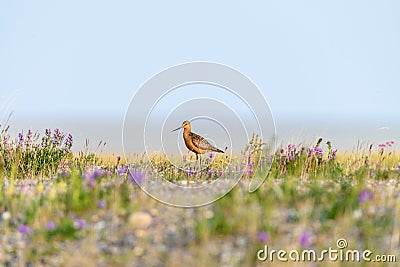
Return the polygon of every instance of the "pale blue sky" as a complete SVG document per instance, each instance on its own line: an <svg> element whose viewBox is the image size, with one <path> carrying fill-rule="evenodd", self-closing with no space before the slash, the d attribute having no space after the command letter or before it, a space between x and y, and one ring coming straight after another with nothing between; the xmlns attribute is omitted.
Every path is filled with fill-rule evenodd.
<svg viewBox="0 0 400 267"><path fill-rule="evenodd" d="M338 120L348 116L367 121L373 119L376 125L393 127L397 125L400 112L398 106L400 95L400 1L353 1L264 1L235 3L231 1L141 1L137 4L131 1L1 1L0 6L0 102L1 119L9 110L14 110L13 120L17 123L26 119L30 122L21 126L38 127L48 117L54 117L58 119L96 117L100 120L112 117L122 118L133 93L148 78L166 67L188 61L201 60L223 63L238 69L253 80L265 94L279 125L279 119L303 116L303 120L323 118Z"/></svg>

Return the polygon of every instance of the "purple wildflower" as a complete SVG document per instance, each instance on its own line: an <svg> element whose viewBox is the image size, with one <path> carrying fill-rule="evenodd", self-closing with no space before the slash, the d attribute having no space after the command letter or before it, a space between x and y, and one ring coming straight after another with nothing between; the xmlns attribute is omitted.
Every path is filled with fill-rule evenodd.
<svg viewBox="0 0 400 267"><path fill-rule="evenodd" d="M268 232L263 231L259 232L257 236L257 240L262 243L266 243L269 239L269 234L267 233Z"/></svg>
<svg viewBox="0 0 400 267"><path fill-rule="evenodd" d="M17 147L18 145L18 147L22 146L22 145L24 141L24 137L22 132L21 131L18 135L18 139L19 139Z"/></svg>
<svg viewBox="0 0 400 267"><path fill-rule="evenodd" d="M189 176L193 176L195 173L195 171L193 170L185 170L186 174Z"/></svg>
<svg viewBox="0 0 400 267"><path fill-rule="evenodd" d="M93 187L96 179L105 175L105 173L102 169L98 168L97 168L94 170L88 171L83 174L83 178L87 180L87 182L88 186Z"/></svg>
<svg viewBox="0 0 400 267"><path fill-rule="evenodd" d="M54 132L53 136L58 137L62 135L60 130L57 128L54 130Z"/></svg>
<svg viewBox="0 0 400 267"><path fill-rule="evenodd" d="M214 153L209 153L209 157L211 160L214 156Z"/></svg>
<svg viewBox="0 0 400 267"><path fill-rule="evenodd" d="M26 138L27 136L27 142L28 144L32 144L32 132L29 128Z"/></svg>
<svg viewBox="0 0 400 267"><path fill-rule="evenodd" d="M330 151L328 155L328 161L335 160L336 159L337 149L336 150Z"/></svg>
<svg viewBox="0 0 400 267"><path fill-rule="evenodd" d="M318 159L321 159L323 156L323 151L320 147L316 146L314 148L314 153Z"/></svg>
<svg viewBox="0 0 400 267"><path fill-rule="evenodd" d="M386 144L382 144L384 143L377 145L382 148L386 147Z"/></svg>
<svg viewBox="0 0 400 267"><path fill-rule="evenodd" d="M54 146L58 146L59 144L59 142L57 138L52 138L52 140L51 141Z"/></svg>
<svg viewBox="0 0 400 267"><path fill-rule="evenodd" d="M117 170L118 175L121 175L126 174L127 168L125 167L119 167Z"/></svg>
<svg viewBox="0 0 400 267"><path fill-rule="evenodd" d="M24 224L20 224L22 225L19 225L18 230L20 233L25 234L30 234L32 231L30 227Z"/></svg>
<svg viewBox="0 0 400 267"><path fill-rule="evenodd" d="M105 208L106 204L106 201L102 199L98 201L98 207L101 208Z"/></svg>
<svg viewBox="0 0 400 267"><path fill-rule="evenodd" d="M120 175L126 174L127 170L127 167L125 166L120 166L122 167L118 167L117 170L117 174Z"/></svg>
<svg viewBox="0 0 400 267"><path fill-rule="evenodd" d="M187 158L186 160L186 155L184 155L182 156L183 162L186 162Z"/></svg>
<svg viewBox="0 0 400 267"><path fill-rule="evenodd" d="M286 154L287 155L283 155L285 162L287 158L290 161L294 160L296 156L297 152L296 154L296 145L294 144L289 144L288 147Z"/></svg>
<svg viewBox="0 0 400 267"><path fill-rule="evenodd" d="M209 170L208 173L209 176L212 176L213 172L212 170ZM400 168L400 165L399 166Z"/></svg>
<svg viewBox="0 0 400 267"><path fill-rule="evenodd" d="M294 144L289 144L288 147L288 151L287 152L288 154L292 154L295 153L296 149L296 145Z"/></svg>
<svg viewBox="0 0 400 267"><path fill-rule="evenodd" d="M69 134L64 142L64 151L67 151L65 152L69 153L71 152L71 148L73 143L73 138L71 134Z"/></svg>
<svg viewBox="0 0 400 267"><path fill-rule="evenodd" d="M312 150L313 149L309 148L307 150L307 157L311 157L312 155Z"/></svg>
<svg viewBox="0 0 400 267"><path fill-rule="evenodd" d="M60 175L62 177L66 177L70 175L70 172L67 170L63 169Z"/></svg>
<svg viewBox="0 0 400 267"><path fill-rule="evenodd" d="M102 169L96 168L93 172L93 174L91 174L95 177L93 178L97 178L100 177L104 175L104 171Z"/></svg>
<svg viewBox="0 0 400 267"><path fill-rule="evenodd" d="M373 195L371 191L367 188L364 189L360 192L358 200L359 202L359 204L369 201L373 199Z"/></svg>
<svg viewBox="0 0 400 267"><path fill-rule="evenodd" d="M87 222L83 219L81 218L77 218L74 220L74 224L76 228L81 229L85 227L86 223Z"/></svg>
<svg viewBox="0 0 400 267"><path fill-rule="evenodd" d="M312 237L311 233L310 233L306 231L304 232L303 232L300 238L300 242L301 246L305 247L309 247L311 244L311 237Z"/></svg>
<svg viewBox="0 0 400 267"><path fill-rule="evenodd" d="M252 163L248 164L247 174L248 173L249 174L253 174L253 163Z"/></svg>
<svg viewBox="0 0 400 267"><path fill-rule="evenodd" d="M53 136L51 140L52 144L55 146L57 146L61 144L61 140L63 139L63 135L61 131L57 128L54 131ZM71 137L72 139L72 136Z"/></svg>
<svg viewBox="0 0 400 267"><path fill-rule="evenodd" d="M121 159L121 156L117 156L117 166L120 161Z"/></svg>
<svg viewBox="0 0 400 267"><path fill-rule="evenodd" d="M400 163L397 168L399 171L400 169Z"/></svg>
<svg viewBox="0 0 400 267"><path fill-rule="evenodd" d="M46 228L50 231L51 231L55 230L56 226L55 222L51 220L49 221L48 222L46 226Z"/></svg>
<svg viewBox="0 0 400 267"><path fill-rule="evenodd" d="M146 177L146 173L140 170L130 169L128 172L128 177L132 184L135 185L139 185L143 183Z"/></svg>

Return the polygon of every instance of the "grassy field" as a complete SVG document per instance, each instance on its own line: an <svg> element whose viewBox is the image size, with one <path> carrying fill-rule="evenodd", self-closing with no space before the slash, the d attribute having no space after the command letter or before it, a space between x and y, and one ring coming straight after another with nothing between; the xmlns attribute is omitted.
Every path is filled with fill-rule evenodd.
<svg viewBox="0 0 400 267"><path fill-rule="evenodd" d="M1 131L0 152L0 265L11 266L320 266L359 266L358 262L320 261L281 262L277 258L260 261L256 254L267 245L269 249L303 252L312 249L319 252L330 247L338 249L337 241L344 238L347 243L346 249L372 251L371 259L380 254L393 261L395 255L398 265L400 257L400 155L393 140L374 145L362 144L354 151L341 153L327 140L317 140L309 145L291 144L280 147L271 155L260 154L264 144L254 136L244 148L247 160L243 177L235 188L220 200L201 208L176 208L161 203L146 195L139 186L144 181L151 178L148 174L151 166L142 155L132 155L127 161L120 155L101 155L88 151L72 154L73 138L57 129L40 133L25 132L14 138L9 135L6 128ZM150 163L170 182L194 181L198 182L228 179L227 168L235 169L236 160L220 155L205 155L210 159L205 170L200 173L194 172L191 163L187 163L187 169L177 170L161 156L152 158ZM257 191L249 193L247 187L249 180L267 175L267 179ZM386 266L390 263L364 262L363 266Z"/></svg>

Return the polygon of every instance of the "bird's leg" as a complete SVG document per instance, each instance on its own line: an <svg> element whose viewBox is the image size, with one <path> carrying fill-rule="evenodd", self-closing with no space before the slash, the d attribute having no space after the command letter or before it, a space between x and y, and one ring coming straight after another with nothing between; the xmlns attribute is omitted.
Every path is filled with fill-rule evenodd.
<svg viewBox="0 0 400 267"><path fill-rule="evenodd" d="M199 159L199 171L201 171L201 162L202 158L200 154Z"/></svg>
<svg viewBox="0 0 400 267"><path fill-rule="evenodd" d="M196 163L200 162L199 161L199 156L196 152ZM200 169L200 165L198 169L199 171ZM201 157L200 158L201 160Z"/></svg>

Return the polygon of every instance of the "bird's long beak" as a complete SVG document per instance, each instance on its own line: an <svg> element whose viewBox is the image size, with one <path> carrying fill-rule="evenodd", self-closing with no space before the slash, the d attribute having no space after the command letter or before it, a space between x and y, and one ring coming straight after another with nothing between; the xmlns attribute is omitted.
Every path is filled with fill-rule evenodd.
<svg viewBox="0 0 400 267"><path fill-rule="evenodd" d="M182 128L182 126L181 126L176 129L172 130L172 132L176 131Z"/></svg>

